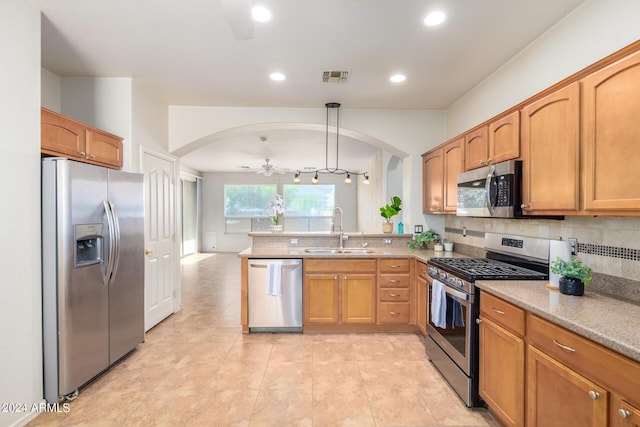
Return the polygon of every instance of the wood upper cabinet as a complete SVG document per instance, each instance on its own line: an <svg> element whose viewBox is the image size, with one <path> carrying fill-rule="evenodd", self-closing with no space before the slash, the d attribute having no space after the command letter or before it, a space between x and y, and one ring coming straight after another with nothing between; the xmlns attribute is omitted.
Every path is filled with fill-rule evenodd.
<svg viewBox="0 0 640 427"><path fill-rule="evenodd" d="M457 180L458 174L464 172L465 146L463 138L447 143L443 146L444 175L443 190L443 197L444 203L443 208L444 212L456 212L457 208Z"/></svg>
<svg viewBox="0 0 640 427"><path fill-rule="evenodd" d="M586 426L601 427L607 425L608 413L608 391L534 347L529 345L527 355L528 380L527 401L527 426L536 427L547 427Z"/></svg>
<svg viewBox="0 0 640 427"><path fill-rule="evenodd" d="M582 125L584 177L584 209L588 211L615 211L640 212L640 206L640 147L640 51L591 74L582 80L583 94L582 114L583 120Z"/></svg>
<svg viewBox="0 0 640 427"><path fill-rule="evenodd" d="M579 82L575 82L524 107L521 111L521 134L523 169L523 209L527 215L574 213L579 210L579 142L580 90Z"/></svg>
<svg viewBox="0 0 640 427"><path fill-rule="evenodd" d="M473 131L469 132L464 136L465 170L469 170L485 166L487 165L488 153L488 127L485 125Z"/></svg>
<svg viewBox="0 0 640 427"><path fill-rule="evenodd" d="M84 162L118 169L122 169L122 138L105 132L44 108L41 108L41 152L47 155L60 156Z"/></svg>
<svg viewBox="0 0 640 427"><path fill-rule="evenodd" d="M479 394L486 402L494 416L505 426L524 426L525 392L525 311L489 294L482 292L480 303L480 325L479 329L480 337L479 362Z"/></svg>
<svg viewBox="0 0 640 427"><path fill-rule="evenodd" d="M463 138L449 142L423 155L423 213L436 213L455 212L457 208L457 178L458 174L464 171L464 153L465 147Z"/></svg>
<svg viewBox="0 0 640 427"><path fill-rule="evenodd" d="M423 213L443 213L444 209L443 195L444 181L444 167L443 156L444 150L440 147L422 155L423 169Z"/></svg>
<svg viewBox="0 0 640 427"><path fill-rule="evenodd" d="M304 261L303 296L303 324L376 323L376 271L377 263L376 259L362 260L330 260L309 259Z"/></svg>
<svg viewBox="0 0 640 427"><path fill-rule="evenodd" d="M488 125L488 156L487 163L491 164L508 160L517 159L520 155L520 112L516 111L492 122Z"/></svg>

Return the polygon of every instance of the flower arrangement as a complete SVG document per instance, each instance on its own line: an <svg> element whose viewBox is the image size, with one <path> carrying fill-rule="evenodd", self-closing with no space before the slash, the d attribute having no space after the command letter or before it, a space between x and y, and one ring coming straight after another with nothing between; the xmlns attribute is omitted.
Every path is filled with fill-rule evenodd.
<svg viewBox="0 0 640 427"><path fill-rule="evenodd" d="M271 217L273 225L280 225L281 220L284 213L284 200L282 195L276 193L270 200Z"/></svg>

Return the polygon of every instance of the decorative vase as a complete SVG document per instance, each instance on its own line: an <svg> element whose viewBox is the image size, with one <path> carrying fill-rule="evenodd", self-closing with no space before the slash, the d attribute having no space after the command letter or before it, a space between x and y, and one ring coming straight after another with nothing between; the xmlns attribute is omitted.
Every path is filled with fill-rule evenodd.
<svg viewBox="0 0 640 427"><path fill-rule="evenodd" d="M393 231L393 222L389 221L390 222L384 221L382 225L383 233L392 233Z"/></svg>
<svg viewBox="0 0 640 427"><path fill-rule="evenodd" d="M568 277L561 277L559 280L559 289L560 293L567 295L578 296L582 296L584 293L584 284L582 280L574 278Z"/></svg>
<svg viewBox="0 0 640 427"><path fill-rule="evenodd" d="M281 224L272 224L271 227L270 226L272 232L282 232L283 230L283 225Z"/></svg>

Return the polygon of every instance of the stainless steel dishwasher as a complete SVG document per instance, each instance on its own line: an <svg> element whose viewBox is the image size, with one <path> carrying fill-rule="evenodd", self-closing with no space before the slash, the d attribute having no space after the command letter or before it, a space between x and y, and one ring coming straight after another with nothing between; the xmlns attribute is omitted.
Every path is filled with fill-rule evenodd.
<svg viewBox="0 0 640 427"><path fill-rule="evenodd" d="M248 302L249 328L251 332L302 332L302 259L248 259ZM281 291L274 292L272 287L273 273L277 273L276 278L281 281L276 288L281 284ZM268 272L272 273L270 277Z"/></svg>

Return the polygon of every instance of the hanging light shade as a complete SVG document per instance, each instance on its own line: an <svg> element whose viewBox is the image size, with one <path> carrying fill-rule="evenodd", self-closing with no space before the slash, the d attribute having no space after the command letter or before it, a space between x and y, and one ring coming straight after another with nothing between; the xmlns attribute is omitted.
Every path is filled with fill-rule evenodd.
<svg viewBox="0 0 640 427"><path fill-rule="evenodd" d="M354 172L339 168L339 135L340 103L332 102L325 104L326 110L326 124L325 147L325 168L313 170L297 170L294 177L294 183L300 183L300 174L313 174L312 183L316 185L319 181L319 174L329 174L346 175L345 184L351 184L352 182L351 176L364 176L363 184L369 184L369 177L368 172ZM335 168L329 168L329 133L330 111L335 109L336 113L336 139L335 143L336 147L336 151Z"/></svg>

